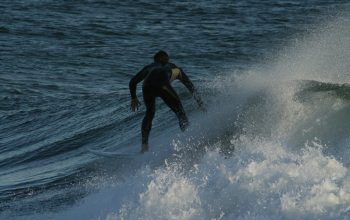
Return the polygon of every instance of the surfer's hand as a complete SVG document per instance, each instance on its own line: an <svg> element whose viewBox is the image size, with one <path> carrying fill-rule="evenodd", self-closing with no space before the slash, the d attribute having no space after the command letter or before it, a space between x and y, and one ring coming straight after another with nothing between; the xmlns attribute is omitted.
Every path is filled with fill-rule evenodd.
<svg viewBox="0 0 350 220"><path fill-rule="evenodd" d="M199 108L202 112L206 113L207 111L206 105L204 103L198 95L194 95L195 98L197 102Z"/></svg>
<svg viewBox="0 0 350 220"><path fill-rule="evenodd" d="M202 102L199 106L199 108L202 112L206 113L207 112L207 108L206 107Z"/></svg>
<svg viewBox="0 0 350 220"><path fill-rule="evenodd" d="M131 109L134 113L137 109L138 111L138 109L140 105L140 103L137 98L135 98L131 100Z"/></svg>
<svg viewBox="0 0 350 220"><path fill-rule="evenodd" d="M207 109L203 106L201 106L200 109L203 113L207 113Z"/></svg>

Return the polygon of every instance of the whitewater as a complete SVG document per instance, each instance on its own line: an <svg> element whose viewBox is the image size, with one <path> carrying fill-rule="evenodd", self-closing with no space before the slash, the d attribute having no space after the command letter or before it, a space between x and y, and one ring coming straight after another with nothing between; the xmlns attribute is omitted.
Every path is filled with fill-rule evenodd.
<svg viewBox="0 0 350 220"><path fill-rule="evenodd" d="M216 219L348 219L350 215L350 190L349 159L350 127L348 121L350 117L350 81L348 72L350 68L350 39L349 20L335 19L294 40L274 56L244 72L235 71L232 67L233 74L226 74L206 83L206 89L218 92L208 101L208 112L204 114L192 112L190 116L192 124L190 130L182 134L174 127L154 137L151 153L126 161L120 170L118 179L99 176L100 189L84 198L72 207L58 213L38 214L22 219ZM113 160L109 161L103 165L113 166Z"/></svg>

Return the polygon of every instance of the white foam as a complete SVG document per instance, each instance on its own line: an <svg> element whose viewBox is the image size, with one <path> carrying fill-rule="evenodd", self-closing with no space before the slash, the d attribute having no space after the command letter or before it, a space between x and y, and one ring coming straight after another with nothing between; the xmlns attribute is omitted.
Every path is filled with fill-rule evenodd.
<svg viewBox="0 0 350 220"><path fill-rule="evenodd" d="M260 140L250 140L242 138L234 143L241 149L233 158L226 159L216 151L207 152L202 160L185 171L178 168L178 164L171 165L157 170L151 174L151 178L146 183L143 192L123 205L110 219L244 219L261 219L273 216L278 219L293 219L300 218L304 219L345 217L350 204L350 191L348 187L350 183L347 168L333 158L324 156L321 149L308 147L298 153L291 152L279 143L267 142Z"/></svg>

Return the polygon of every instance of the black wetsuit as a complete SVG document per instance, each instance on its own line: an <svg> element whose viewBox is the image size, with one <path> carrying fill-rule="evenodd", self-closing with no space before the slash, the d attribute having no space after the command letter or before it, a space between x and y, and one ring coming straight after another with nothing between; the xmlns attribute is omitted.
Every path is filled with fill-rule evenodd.
<svg viewBox="0 0 350 220"><path fill-rule="evenodd" d="M156 63L156 62L146 66L136 75L131 79L129 85L131 95L132 99L136 98L136 86L140 81L144 80L143 85L143 96L146 107L146 114L142 122L142 144L148 144L148 138L152 126L152 122L155 112L155 98L160 96L163 100L177 116L181 130L184 131L188 125L188 120L178 95L170 84L172 80L179 79L184 84L194 97L201 107L203 104L196 91L195 87L183 71L174 64L170 63L164 64Z"/></svg>

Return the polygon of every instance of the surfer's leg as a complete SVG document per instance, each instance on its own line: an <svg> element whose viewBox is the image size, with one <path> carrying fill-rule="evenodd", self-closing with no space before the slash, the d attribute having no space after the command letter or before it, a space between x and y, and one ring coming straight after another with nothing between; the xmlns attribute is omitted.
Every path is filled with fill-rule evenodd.
<svg viewBox="0 0 350 220"><path fill-rule="evenodd" d="M172 89L171 85L165 85L161 87L159 94L159 95L163 100L171 109L176 115L179 121L180 129L183 131L185 131L189 124L188 119L184 110L181 102L177 94L173 88Z"/></svg>
<svg viewBox="0 0 350 220"><path fill-rule="evenodd" d="M143 91L143 95L144 101L146 108L146 113L143 119L142 124L142 148L141 152L149 151L148 150L148 141L149 135L152 125L152 121L154 117L155 113L155 96L153 90L150 88L144 88Z"/></svg>

